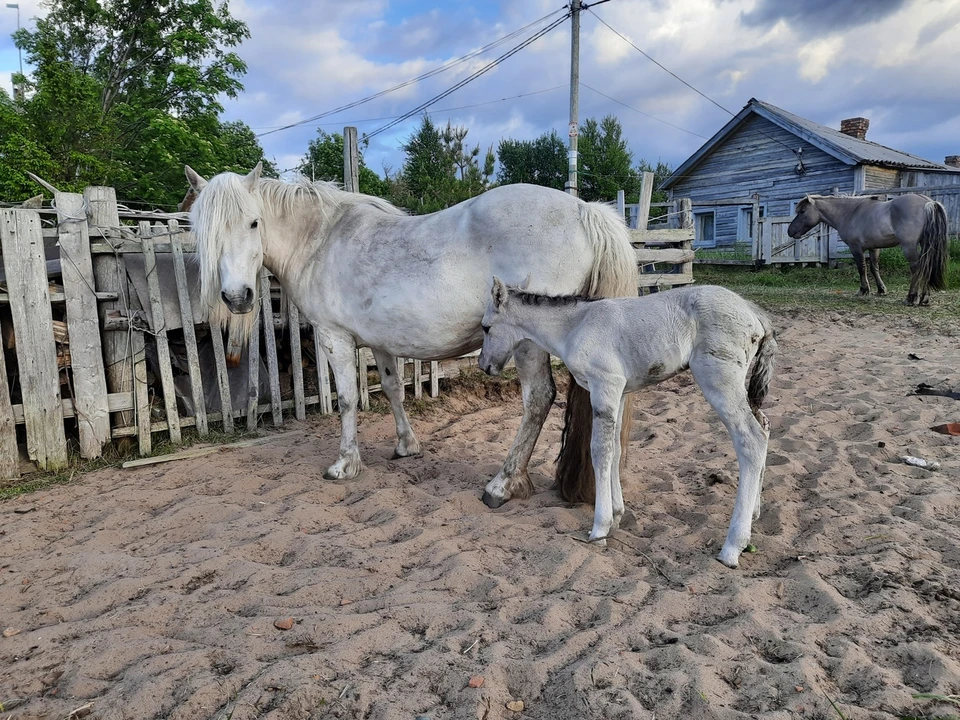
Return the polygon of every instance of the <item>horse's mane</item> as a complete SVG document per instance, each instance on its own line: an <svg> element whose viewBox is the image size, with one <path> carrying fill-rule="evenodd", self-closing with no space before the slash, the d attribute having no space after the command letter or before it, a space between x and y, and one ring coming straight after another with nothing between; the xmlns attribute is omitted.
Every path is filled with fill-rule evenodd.
<svg viewBox="0 0 960 720"><path fill-rule="evenodd" d="M242 325L241 331L248 335L256 313L240 316L230 314L219 298L219 261L229 236L227 230L241 218L258 218L262 212L261 204L267 204L277 214L290 214L305 203L320 213L322 223L328 223L348 206L367 206L391 215L404 216L406 212L381 198L344 191L337 183L325 181L310 181L304 178L294 182L285 182L270 178L260 178L256 192L250 193L243 184L244 177L228 171L212 177L191 207L191 225L195 228L204 228L206 232L197 235L197 252L203 296L201 300L209 313L211 325L217 322L224 326Z"/></svg>

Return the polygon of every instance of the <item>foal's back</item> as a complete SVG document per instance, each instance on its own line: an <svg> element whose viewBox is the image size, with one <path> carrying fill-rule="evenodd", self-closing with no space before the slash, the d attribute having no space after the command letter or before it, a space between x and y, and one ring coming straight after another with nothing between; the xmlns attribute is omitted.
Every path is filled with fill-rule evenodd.
<svg viewBox="0 0 960 720"><path fill-rule="evenodd" d="M620 374L627 380L627 391L657 383L689 368L692 359L699 355L743 364L745 370L755 353L759 341L765 334L770 322L756 306L728 289L717 286L698 286L675 289L643 297L602 299L585 303L580 322L567 339L567 364L575 375L581 368L585 375L589 370Z"/></svg>

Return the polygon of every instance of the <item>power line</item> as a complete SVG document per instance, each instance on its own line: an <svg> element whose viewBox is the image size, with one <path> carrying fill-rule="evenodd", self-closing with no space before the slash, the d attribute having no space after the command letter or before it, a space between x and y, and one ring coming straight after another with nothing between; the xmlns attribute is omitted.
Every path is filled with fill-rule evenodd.
<svg viewBox="0 0 960 720"><path fill-rule="evenodd" d="M444 98L481 76L507 59L557 27L570 17L572 13L568 12L521 43L462 80L447 90L419 105L412 110L375 130L364 136L369 139L417 114L436 102Z"/></svg>
<svg viewBox="0 0 960 720"><path fill-rule="evenodd" d="M611 31L648 59L670 75L708 101L732 117L737 115L689 83L655 59L641 49L619 32L612 27L591 9L587 8L597 19ZM792 153L800 158L800 164L802 167L802 149L798 151L776 138L771 136L758 128L757 131L772 141L780 145Z"/></svg>
<svg viewBox="0 0 960 720"><path fill-rule="evenodd" d="M642 111L630 106L623 102L601 92L581 81L582 86L618 104L639 114L684 132L705 140L709 138L684 128Z"/></svg>
<svg viewBox="0 0 960 720"><path fill-rule="evenodd" d="M562 11L565 8L560 8L474 51L397 85L361 99L289 124L273 128L256 136L261 137L309 123L363 104L441 73L487 52L514 38Z"/></svg>
<svg viewBox="0 0 960 720"><path fill-rule="evenodd" d="M735 114L686 81L675 73L667 68L655 59L638 47L623 35L608 24L591 8L587 8L600 22L639 52L645 57L673 77L705 99L731 116L735 116Z"/></svg>
<svg viewBox="0 0 960 720"><path fill-rule="evenodd" d="M432 114L454 111L473 108L531 96L563 88L567 88L569 84L561 84L553 87L521 94L483 102L447 108L436 109L429 112ZM388 116L355 120L343 120L335 122L322 123L318 123L317 126L348 125L359 125L372 122L379 122L387 120L392 120L402 116Z"/></svg>

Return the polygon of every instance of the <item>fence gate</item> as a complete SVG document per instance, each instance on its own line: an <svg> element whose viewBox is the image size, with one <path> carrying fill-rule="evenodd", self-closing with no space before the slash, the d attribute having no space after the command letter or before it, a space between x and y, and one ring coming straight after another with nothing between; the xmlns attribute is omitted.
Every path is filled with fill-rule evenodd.
<svg viewBox="0 0 960 720"><path fill-rule="evenodd" d="M787 230L794 216L771 216L760 219L760 235L758 245L759 252L756 259L768 264L809 263L827 263L831 257L835 257L841 244L834 231L822 223L800 238L794 239L787 234Z"/></svg>

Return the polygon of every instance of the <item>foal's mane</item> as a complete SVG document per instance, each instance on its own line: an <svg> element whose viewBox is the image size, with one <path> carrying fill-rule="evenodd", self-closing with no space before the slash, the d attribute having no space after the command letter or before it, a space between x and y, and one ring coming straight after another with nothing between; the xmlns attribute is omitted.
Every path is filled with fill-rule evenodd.
<svg viewBox="0 0 960 720"><path fill-rule="evenodd" d="M526 305L555 307L573 305L583 302L592 302L601 299L600 297L589 297L582 295L559 295L555 296L532 293L511 288L509 291L511 297L518 299L522 304Z"/></svg>

